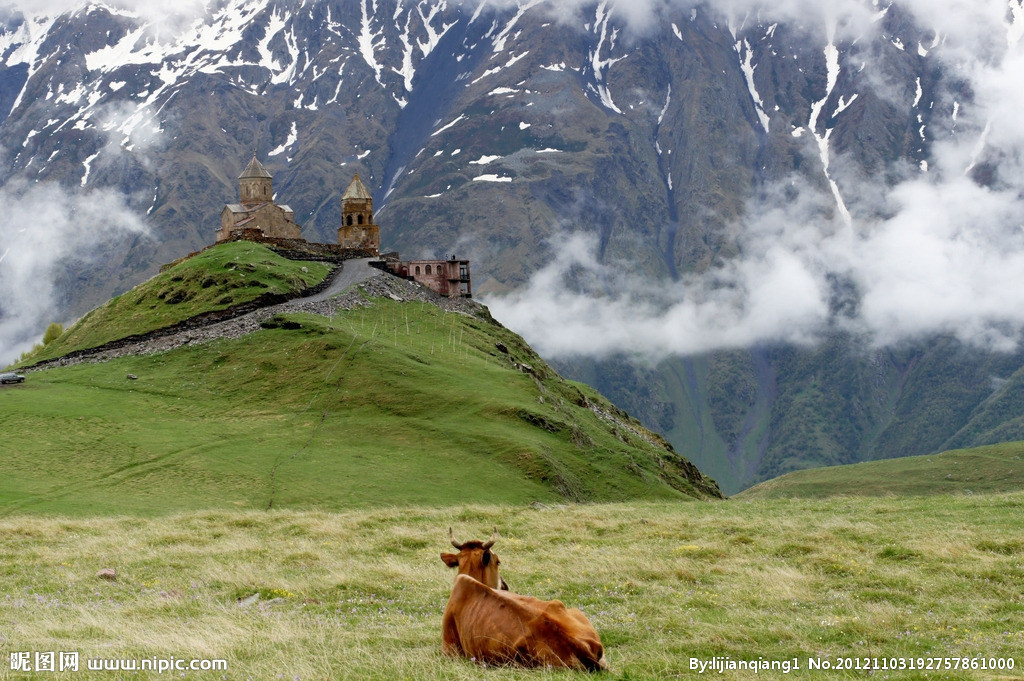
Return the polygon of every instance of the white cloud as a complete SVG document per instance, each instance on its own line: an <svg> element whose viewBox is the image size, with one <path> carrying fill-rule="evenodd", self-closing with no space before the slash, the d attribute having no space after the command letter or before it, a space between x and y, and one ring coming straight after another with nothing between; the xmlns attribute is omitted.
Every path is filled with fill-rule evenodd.
<svg viewBox="0 0 1024 681"><path fill-rule="evenodd" d="M10 363L37 341L48 323L58 320L55 279L64 268L75 263L86 263L96 259L114 242L130 234L146 233L148 227L126 206L124 197L115 191L103 190L77 193L53 183L30 183L14 179L0 189L0 204L4 210L4 220L0 222L0 359L0 365Z"/></svg>
<svg viewBox="0 0 1024 681"><path fill-rule="evenodd" d="M140 18L147 22L158 23L168 21L176 21L195 18L205 12L211 0L173 0L169 2L153 2L149 0L104 0L100 2L92 2L88 0L15 0L1 3L0 7L6 7L30 15L52 16L81 9L90 4L104 6L117 13L126 13Z"/></svg>

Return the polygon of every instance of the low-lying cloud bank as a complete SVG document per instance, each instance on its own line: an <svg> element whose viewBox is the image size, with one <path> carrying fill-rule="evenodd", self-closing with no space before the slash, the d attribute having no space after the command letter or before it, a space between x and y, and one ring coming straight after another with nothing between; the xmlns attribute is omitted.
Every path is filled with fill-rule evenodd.
<svg viewBox="0 0 1024 681"><path fill-rule="evenodd" d="M754 206L740 238L741 255L706 273L654 286L649 278L630 273L629 263L599 263L597 238L587 233L562 234L551 241L555 259L535 274L524 290L486 300L496 318L524 335L541 353L551 357L629 355L650 360L764 343L814 344L836 330L862 335L868 345L888 345L941 332L990 350L1012 350L1024 331L1024 289L1016 280L1024 271L1023 203L1015 190L995 191L979 187L967 178L939 184L924 178L898 186L889 197L899 210L892 218L867 225L848 226L838 220L822 221L818 197L806 190L794 204Z"/></svg>
<svg viewBox="0 0 1024 681"><path fill-rule="evenodd" d="M103 190L75 192L54 183L31 183L13 179L0 189L0 204L3 208L4 220L0 222L0 360L0 366L10 363L39 340L43 330L50 322L59 321L56 282L62 272L95 261L111 243L131 235L147 233L147 226L127 205L123 196L115 191Z"/></svg>

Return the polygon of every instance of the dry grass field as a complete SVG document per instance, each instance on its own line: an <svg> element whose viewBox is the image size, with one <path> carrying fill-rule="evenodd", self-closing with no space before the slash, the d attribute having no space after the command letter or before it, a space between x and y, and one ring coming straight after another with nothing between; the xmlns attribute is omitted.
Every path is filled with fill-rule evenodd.
<svg viewBox="0 0 1024 681"><path fill-rule="evenodd" d="M224 679L526 679L581 678L578 672L486 668L440 655L440 619L454 575L439 560L451 525L461 539L486 536L497 525L503 574L513 590L582 607L602 634L614 679L720 678L866 678L865 672L810 671L808 659L871 658L1014 658L1016 671L875 671L870 678L916 679L1019 678L1024 659L1024 535L1019 524L1024 494L740 501L693 503L662 502L534 508L529 506L415 507L349 511L195 512L153 519L14 516L0 519L0 678L101 680L147 678ZM174 673L87 671L88 659L226 659L227 671ZM7 660L10 652L79 652L80 672L13 673ZM697 674L690 661L714 659L796 661L800 670ZM95 574L104 567L116 570L117 581L104 581Z"/></svg>

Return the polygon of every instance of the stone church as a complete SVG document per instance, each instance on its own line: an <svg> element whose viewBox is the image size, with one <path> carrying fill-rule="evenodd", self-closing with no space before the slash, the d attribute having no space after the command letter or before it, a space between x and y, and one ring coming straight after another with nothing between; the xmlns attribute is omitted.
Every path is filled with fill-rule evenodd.
<svg viewBox="0 0 1024 681"><path fill-rule="evenodd" d="M258 230L264 237L282 239L302 239L301 228L294 220L294 212L286 205L277 205L273 200L272 177L253 152L253 158L239 176L240 192L239 203L225 205L221 215L221 228L217 235L217 241L222 241L230 238L232 233L238 230Z"/></svg>
<svg viewBox="0 0 1024 681"><path fill-rule="evenodd" d="M341 198L342 225L337 230L337 244L308 243L301 235L301 226L294 221L294 211L286 205L277 205L273 199L273 178L253 152L252 158L239 177L239 203L225 205L221 214L221 225L215 241L244 240L263 242L279 253L300 259L320 259L338 262L353 258L380 258L380 229L375 223L372 195L356 173ZM452 258L444 260L427 259L403 261L395 253L371 264L393 274L418 283L445 297L472 298L470 261Z"/></svg>
<svg viewBox="0 0 1024 681"><path fill-rule="evenodd" d="M276 204L273 199L273 178L254 153L252 158L239 177L239 203L225 205L221 213L221 226L217 233L216 242L234 239L267 240L302 242L301 226L294 221L294 212L289 206ZM322 248L335 248L341 251L360 251L374 256L379 254L380 238L379 228L374 222L372 195L356 174L343 195L341 203L342 225L338 230L338 246L319 244Z"/></svg>

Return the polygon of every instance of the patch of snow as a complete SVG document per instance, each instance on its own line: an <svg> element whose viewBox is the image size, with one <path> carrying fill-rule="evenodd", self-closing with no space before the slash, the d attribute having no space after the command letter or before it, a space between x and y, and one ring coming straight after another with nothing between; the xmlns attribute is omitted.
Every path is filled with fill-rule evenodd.
<svg viewBox="0 0 1024 681"><path fill-rule="evenodd" d="M525 130L531 127L532 124L523 122L519 122L519 129L521 130Z"/></svg>
<svg viewBox="0 0 1024 681"><path fill-rule="evenodd" d="M512 30L521 18L533 7L547 0L530 0L524 4L519 4L517 13L508 23L505 27L493 40L493 52L496 54L505 50L507 40ZM481 6L487 3L481 2Z"/></svg>
<svg viewBox="0 0 1024 681"><path fill-rule="evenodd" d="M764 104L756 88L754 80L754 72L757 66L753 64L753 52L749 45L748 41L745 39L735 44L734 49L740 57L740 65L745 77L748 89L755 106L755 110L765 132L769 133L769 117L765 111Z"/></svg>
<svg viewBox="0 0 1024 681"><path fill-rule="evenodd" d="M86 186L89 176L91 172L91 166L94 160L98 157L100 152L97 152L91 156L86 159L83 163L85 170L84 176L81 181L81 186L84 187Z"/></svg>
<svg viewBox="0 0 1024 681"><path fill-rule="evenodd" d="M461 113L458 117L446 125L435 131L431 136L436 136L449 129L465 119L466 121L466 116Z"/></svg>
<svg viewBox="0 0 1024 681"><path fill-rule="evenodd" d="M668 87L665 103L660 112L658 117L657 122L659 126L661 125L669 107L671 100L671 84L669 84Z"/></svg>
<svg viewBox="0 0 1024 681"><path fill-rule="evenodd" d="M375 51L385 45L382 28L375 33L371 26L372 18L377 9L377 0L360 0L361 19L357 41L360 53L366 63L374 72L376 81L383 86L381 79L381 73L383 66L376 60Z"/></svg>
<svg viewBox="0 0 1024 681"><path fill-rule="evenodd" d="M912 104L912 107L916 108L918 105L922 97L923 91L919 75L916 79L916 91L914 100Z"/></svg>
<svg viewBox="0 0 1024 681"><path fill-rule="evenodd" d="M503 158L500 156L492 156L482 155L478 160L468 162L471 164L484 165Z"/></svg>
<svg viewBox="0 0 1024 681"><path fill-rule="evenodd" d="M492 96L517 94L522 91L515 89L507 87L498 87L489 92L487 96Z"/></svg>
<svg viewBox="0 0 1024 681"><path fill-rule="evenodd" d="M483 79L500 72L504 69L510 67L523 58L529 53L529 50L518 55L513 56L503 65L486 70L482 75L471 81L470 85L478 82Z"/></svg>
<svg viewBox="0 0 1024 681"><path fill-rule="evenodd" d="M844 96L840 96L838 104L835 110L832 115L833 118L839 115L843 111L847 108L857 99L858 95L857 92L847 100Z"/></svg>
<svg viewBox="0 0 1024 681"><path fill-rule="evenodd" d="M608 25L610 16L607 0L602 0L597 9L597 16L593 32L600 35L597 47L589 54L596 84L590 87L598 94L603 105L621 115L624 114L616 105L612 98L606 83L606 77L608 69L617 62L625 59L627 55L622 57L602 59L600 55L606 39L609 43L609 52L613 50L617 37L618 29L613 29L609 37L608 32Z"/></svg>
<svg viewBox="0 0 1024 681"><path fill-rule="evenodd" d="M281 145L268 153L268 156L275 156L284 152L297 142L297 123L293 121L291 125L291 129L287 138Z"/></svg>
<svg viewBox="0 0 1024 681"><path fill-rule="evenodd" d="M484 181L489 182L508 183L512 183L512 178L499 176L495 174L487 174L485 175L481 175L473 178L473 181Z"/></svg>
<svg viewBox="0 0 1024 681"><path fill-rule="evenodd" d="M840 70L838 50L835 45L835 35L836 25L832 21L827 28L827 36L828 42L823 51L826 63L827 75L826 90L822 99L812 103L811 114L807 128L817 143L825 177L829 184L841 215L848 226L852 224L850 213L840 192L838 185L829 173L830 163L829 138L833 128L827 128L823 134L818 132L818 121L822 108L830 97L838 79Z"/></svg>
<svg viewBox="0 0 1024 681"><path fill-rule="evenodd" d="M566 66L565 62L560 62L562 63L541 66L541 68L551 71L562 71L566 70Z"/></svg>
<svg viewBox="0 0 1024 681"><path fill-rule="evenodd" d="M544 148L546 149L536 150L536 153L563 153L563 150L551 148Z"/></svg>

